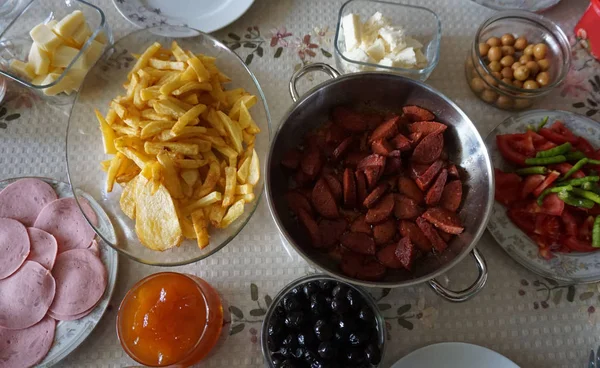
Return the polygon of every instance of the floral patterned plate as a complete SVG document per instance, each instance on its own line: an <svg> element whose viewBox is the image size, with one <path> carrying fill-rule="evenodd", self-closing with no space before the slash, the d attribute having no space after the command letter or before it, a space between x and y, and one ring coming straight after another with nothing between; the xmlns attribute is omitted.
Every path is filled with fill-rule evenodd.
<svg viewBox="0 0 600 368"><path fill-rule="evenodd" d="M255 0L176 0L112 0L116 7L123 17L135 25L144 28L163 26L183 26L193 28L208 33L215 31L224 27L235 21L247 11ZM183 36L179 34L173 35L166 30L160 34L167 36Z"/></svg>
<svg viewBox="0 0 600 368"><path fill-rule="evenodd" d="M107 307L113 293L117 278L118 258L117 252L106 244L96 237L100 250L100 258L106 267L108 278L107 287L104 294L95 308L90 314L78 320L70 321L59 321L56 328L54 341L50 350L42 362L37 365L38 368L47 368L55 365L67 356L79 346L91 333L102 317ZM52 179L38 177L37 179L43 180L52 186L59 198L68 197L73 197L73 193L69 184ZM98 213L99 207L91 197L82 191L77 191L77 195L86 198L98 214L98 220L103 223L108 219L104 213ZM0 181L0 191L13 182L23 178L14 178Z"/></svg>
<svg viewBox="0 0 600 368"><path fill-rule="evenodd" d="M513 224L508 217L504 206L495 201L487 228L503 249L516 261L528 269L544 277L560 281L574 283L588 283L600 281L600 252L588 253L553 253L554 257L548 261L538 256L538 246L524 233ZM520 132L525 132L528 124L537 125L544 117L549 116L548 126L556 120L560 120L577 135L584 136L595 147L600 147L600 127L597 122L583 116L571 112L554 110L532 110L508 118L496 127L486 138L486 144L492 160L494 167L504 170L514 169L511 165L504 160L496 146L496 135Z"/></svg>
<svg viewBox="0 0 600 368"><path fill-rule="evenodd" d="M481 5L497 10L509 10L514 9L525 10L535 12L541 12L550 8L558 4L562 0L471 0Z"/></svg>

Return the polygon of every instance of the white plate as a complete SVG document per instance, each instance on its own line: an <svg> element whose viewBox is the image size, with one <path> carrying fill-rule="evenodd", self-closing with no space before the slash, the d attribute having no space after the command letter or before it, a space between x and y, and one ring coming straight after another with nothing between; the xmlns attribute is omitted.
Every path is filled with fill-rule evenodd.
<svg viewBox="0 0 600 368"><path fill-rule="evenodd" d="M86 316L78 320L70 321L58 321L53 344L50 350L42 362L37 365L38 368L48 368L58 363L73 351L89 336L104 314L113 293L117 278L118 258L117 252L106 244L97 237L95 239L99 242L100 254L100 258L107 270L108 280L106 289L101 299L93 311ZM57 193L59 198L68 197L73 197L71 187L66 183L52 179L39 177L35 178L49 183ZM78 196L82 196L89 200L96 212L99 207L90 196L85 193L78 191ZM7 185L22 178L15 178L0 181L0 190L4 189ZM108 218L104 215L99 213L98 217L99 221Z"/></svg>
<svg viewBox="0 0 600 368"><path fill-rule="evenodd" d="M541 12L553 7L558 4L562 0L471 0L479 4L493 9L500 10L509 10L514 9L525 10L535 12Z"/></svg>
<svg viewBox="0 0 600 368"><path fill-rule="evenodd" d="M476 345L464 343L439 343L422 348L409 354L394 364L391 368L413 368L415 367L432 368L519 368L520 367L507 358L489 349Z"/></svg>
<svg viewBox="0 0 600 368"><path fill-rule="evenodd" d="M255 0L112 0L116 7L123 16L132 23L142 28L170 25L175 26L185 26L209 33L222 28L232 23L245 13Z"/></svg>
<svg viewBox="0 0 600 368"><path fill-rule="evenodd" d="M516 261L528 269L544 277L560 281L572 283L587 283L600 281L600 252L586 253L554 253L553 259L547 260L538 256L538 246L524 233L513 224L507 216L505 207L495 201L487 228L503 249ZM512 165L505 161L496 146L496 135L511 133L522 133L526 131L528 123L536 126L544 117L549 116L548 125L552 124L555 120L560 120L577 135L585 137L594 147L600 147L600 128L596 122L584 116L565 111L551 110L532 110L510 117L497 126L486 138L486 144L494 167L504 170L515 169Z"/></svg>

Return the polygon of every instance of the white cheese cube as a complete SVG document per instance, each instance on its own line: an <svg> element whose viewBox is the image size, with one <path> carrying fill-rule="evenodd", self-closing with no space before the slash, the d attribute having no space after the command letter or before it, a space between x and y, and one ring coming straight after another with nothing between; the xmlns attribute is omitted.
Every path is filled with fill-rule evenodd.
<svg viewBox="0 0 600 368"><path fill-rule="evenodd" d="M360 16L357 14L348 14L342 18L342 25L345 42L346 50L349 51L354 49L360 44L361 40L361 26Z"/></svg>
<svg viewBox="0 0 600 368"><path fill-rule="evenodd" d="M43 90L45 94L49 96L53 96L59 93L73 90L73 81L69 77L65 75L58 83L54 85ZM46 85L52 83L57 80L60 76L60 74L54 73L49 73L46 77L42 83L42 85Z"/></svg>
<svg viewBox="0 0 600 368"><path fill-rule="evenodd" d="M385 47L384 41L383 40L378 38L375 41L372 45L365 50L368 55L376 61L378 61L384 58L386 52Z"/></svg>
<svg viewBox="0 0 600 368"><path fill-rule="evenodd" d="M418 41L411 37L405 37L404 42L405 40L406 47L411 47L414 49L419 49L423 47L423 45Z"/></svg>
<svg viewBox="0 0 600 368"><path fill-rule="evenodd" d="M62 42L52 31L46 24L39 24L32 29L29 34L35 43L36 43L46 51L51 52L57 48Z"/></svg>
<svg viewBox="0 0 600 368"><path fill-rule="evenodd" d="M360 48L356 48L353 50L344 52L343 55L348 59L359 62L376 64L376 61L369 56L365 51ZM370 69L369 67L361 65L346 63L348 71L357 71Z"/></svg>
<svg viewBox="0 0 600 368"><path fill-rule="evenodd" d="M78 45L79 49L91 35L92 33L86 21L73 33L72 39Z"/></svg>
<svg viewBox="0 0 600 368"><path fill-rule="evenodd" d="M394 65L397 66L407 68L413 68L417 63L416 56L413 48L409 47L396 54L391 57L390 58L394 61Z"/></svg>
<svg viewBox="0 0 600 368"><path fill-rule="evenodd" d="M394 66L394 61L392 59L385 57L379 61L379 65L386 66L386 67L390 67Z"/></svg>
<svg viewBox="0 0 600 368"><path fill-rule="evenodd" d="M48 72L50 64L50 59L48 55L38 44L34 42L29 52L28 60L28 64L31 64L33 68L36 75L46 75Z"/></svg>
<svg viewBox="0 0 600 368"><path fill-rule="evenodd" d="M31 64L25 63L22 61L17 59L13 59L10 64L10 69L18 74L23 77L27 77L25 78L30 79L36 78L35 77L34 67Z"/></svg>
<svg viewBox="0 0 600 368"><path fill-rule="evenodd" d="M400 28L395 28L388 26L379 29L378 35L385 41L386 46L386 50L392 53L396 53L406 48L406 44L404 40L404 31Z"/></svg>
<svg viewBox="0 0 600 368"><path fill-rule="evenodd" d="M428 60L421 50L422 49L417 49L416 51L415 49L415 54L417 62L417 65L421 68L425 67L427 65L428 61Z"/></svg>
<svg viewBox="0 0 600 368"><path fill-rule="evenodd" d="M102 54L104 50L105 45L101 43L96 40L93 40L85 52L87 62L90 67L99 59Z"/></svg>
<svg viewBox="0 0 600 368"><path fill-rule="evenodd" d="M54 30L56 33L65 38L71 38L76 30L85 22L84 14L79 10L77 10L66 16L55 25Z"/></svg>
<svg viewBox="0 0 600 368"><path fill-rule="evenodd" d="M31 80L31 84L36 85L42 85L42 84L46 77L46 75L39 75L41 76L37 76Z"/></svg>
<svg viewBox="0 0 600 368"><path fill-rule="evenodd" d="M79 52L79 50L75 48L63 45L57 48L53 56L51 66L57 67L66 68L73 60Z"/></svg>
<svg viewBox="0 0 600 368"><path fill-rule="evenodd" d="M54 19L45 24L48 28L53 29L53 28L58 22L58 21Z"/></svg>
<svg viewBox="0 0 600 368"><path fill-rule="evenodd" d="M377 38L379 29L389 25L389 20L383 16L380 12L376 12L363 24L362 31L362 37L361 41L365 48L366 49L374 43Z"/></svg>

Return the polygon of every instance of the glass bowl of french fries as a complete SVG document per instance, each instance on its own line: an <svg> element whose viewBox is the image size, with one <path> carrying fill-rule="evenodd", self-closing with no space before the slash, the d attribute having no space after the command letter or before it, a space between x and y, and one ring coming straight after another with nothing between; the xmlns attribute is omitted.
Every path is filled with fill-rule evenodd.
<svg viewBox="0 0 600 368"><path fill-rule="evenodd" d="M86 74L102 54L105 49L112 41L112 34L102 9L83 0L32 0L23 8L11 13L7 18L0 20L0 74L18 82L59 104L72 103L70 95L78 90Z"/></svg>
<svg viewBox="0 0 600 368"><path fill-rule="evenodd" d="M236 236L253 214L263 190L264 159L270 145L270 116L260 84L239 57L223 44L209 35L187 28L179 30L183 34L195 33L194 37L176 38L161 35L163 30L150 28L131 33L115 43L89 72L80 90L71 112L67 133L67 163L69 179L72 186L90 193L109 216L115 230L95 229L101 238L118 251L142 263L165 266L183 265L203 259L218 251Z"/></svg>

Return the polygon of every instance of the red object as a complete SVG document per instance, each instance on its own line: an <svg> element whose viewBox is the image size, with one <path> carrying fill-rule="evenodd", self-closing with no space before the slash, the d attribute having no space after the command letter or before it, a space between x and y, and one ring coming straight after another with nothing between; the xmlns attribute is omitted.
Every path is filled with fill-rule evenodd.
<svg viewBox="0 0 600 368"><path fill-rule="evenodd" d="M543 203L540 209L540 212L548 215L557 216L561 216L563 213L565 207L565 203L559 198L557 194L553 193L544 198Z"/></svg>
<svg viewBox="0 0 600 368"><path fill-rule="evenodd" d="M600 0L591 0L591 3L575 27L574 32L579 40L593 57L600 60Z"/></svg>
<svg viewBox="0 0 600 368"><path fill-rule="evenodd" d="M523 183L523 187L521 193L521 199L525 199L530 194L545 180L545 176L540 174L536 174L534 175L530 175L526 177Z"/></svg>
<svg viewBox="0 0 600 368"><path fill-rule="evenodd" d="M495 168L495 199L506 206L519 199L520 193L521 178L517 175L513 173L505 173L499 169Z"/></svg>
<svg viewBox="0 0 600 368"><path fill-rule="evenodd" d="M533 195L537 197L547 188L555 181L560 177L560 173L556 171L552 171L547 175L545 180L533 191Z"/></svg>
<svg viewBox="0 0 600 368"><path fill-rule="evenodd" d="M512 135L506 135L500 135L496 136L497 147L504 158L509 161L516 164L523 166L525 165L525 160L529 157L515 149L511 143L513 139Z"/></svg>

